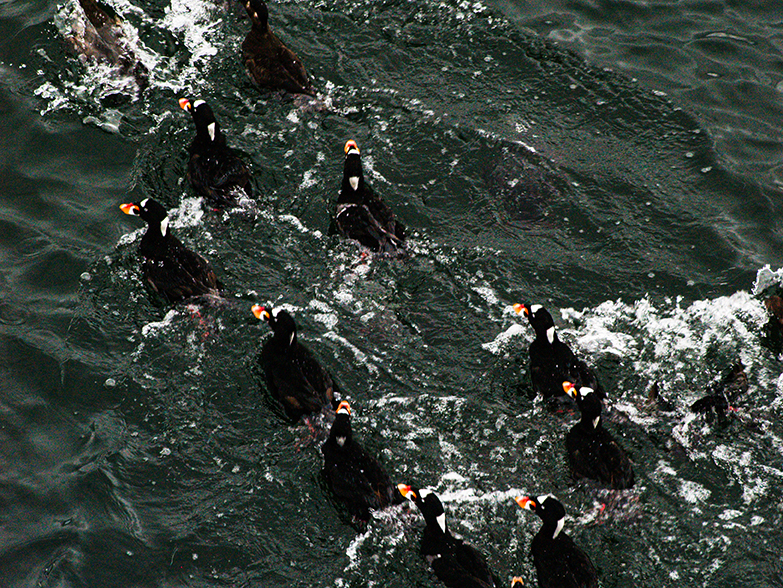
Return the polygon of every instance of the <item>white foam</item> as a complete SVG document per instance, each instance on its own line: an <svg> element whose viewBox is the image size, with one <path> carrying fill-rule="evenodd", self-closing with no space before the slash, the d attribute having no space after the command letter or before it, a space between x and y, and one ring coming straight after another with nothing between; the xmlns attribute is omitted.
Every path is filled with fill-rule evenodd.
<svg viewBox="0 0 783 588"><path fill-rule="evenodd" d="M753 286L752 293L756 296L760 295L769 288L774 287L779 287L783 282L783 267L773 271L768 263L756 273L757 275Z"/></svg>
<svg viewBox="0 0 783 588"><path fill-rule="evenodd" d="M485 285L486 286L474 286L472 289L479 294L480 294L485 301L488 305L493 306L497 305L499 301L497 295L494 290L490 287Z"/></svg>
<svg viewBox="0 0 783 588"><path fill-rule="evenodd" d="M687 502L691 504L695 504L706 501L711 496L711 492L700 484L689 480L682 480L680 483L680 496Z"/></svg>
<svg viewBox="0 0 783 588"><path fill-rule="evenodd" d="M517 337L526 333L527 329L518 323L514 323L504 331L497 335L493 341L485 343L482 343L482 348L498 356L508 346L511 341Z"/></svg>
<svg viewBox="0 0 783 588"><path fill-rule="evenodd" d="M330 331L324 334L325 337L341 344L352 352L358 362L366 367L371 374L377 375L379 371L375 364L371 363L369 357L357 347L355 346L342 336L338 335L333 331ZM373 361L380 362L380 359L373 357Z"/></svg>
<svg viewBox="0 0 783 588"><path fill-rule="evenodd" d="M567 324L559 330L564 339L575 343L577 353L586 356L610 353L623 357L625 362L632 362L635 372L649 381L661 381L665 386L692 385L692 374L684 368L701 364L716 347L726 350L727 355L734 354L747 368L756 364L763 353L760 349L757 334L768 320L766 311L761 302L744 290L729 296L697 301L685 307L680 298L655 304L648 297L627 305L620 301L607 301L595 308L582 310L563 309L561 315ZM761 374L765 379L772 375Z"/></svg>
<svg viewBox="0 0 783 588"><path fill-rule="evenodd" d="M167 313L162 321L148 323L148 324L142 327L142 334L144 338L163 330L172 325L174 320L180 313L175 309L170 309Z"/></svg>
<svg viewBox="0 0 783 588"><path fill-rule="evenodd" d="M203 205L203 199L200 197L187 197L182 199L180 206L169 211L169 215L171 220L171 226L175 228L192 227L200 225L201 220L204 214Z"/></svg>
<svg viewBox="0 0 783 588"><path fill-rule="evenodd" d="M287 214L283 214L278 217L279 220L290 223L292 225L301 233L306 234L311 231L302 223L300 219L293 215Z"/></svg>
<svg viewBox="0 0 783 588"><path fill-rule="evenodd" d="M176 35L181 39L191 55L191 64L208 61L208 58L217 54L218 49L210 39L222 23L222 19L215 17L216 5L212 2L204 2L197 0L171 0L171 4L164 9L165 16L160 24Z"/></svg>

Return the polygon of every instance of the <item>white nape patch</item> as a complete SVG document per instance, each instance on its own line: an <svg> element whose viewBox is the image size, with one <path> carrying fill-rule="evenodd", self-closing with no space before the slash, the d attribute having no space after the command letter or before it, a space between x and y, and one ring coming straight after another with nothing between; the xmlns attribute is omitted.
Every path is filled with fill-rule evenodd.
<svg viewBox="0 0 783 588"><path fill-rule="evenodd" d="M295 337L295 332L291 334L289 341L289 346L292 345L293 342Z"/></svg>
<svg viewBox="0 0 783 588"><path fill-rule="evenodd" d="M542 305L536 304L530 306L530 310L531 314L536 314L541 308L542 310Z"/></svg>
<svg viewBox="0 0 783 588"><path fill-rule="evenodd" d="M359 179L359 177L349 177L349 183L352 188L354 191L358 189Z"/></svg>
<svg viewBox="0 0 783 588"><path fill-rule="evenodd" d="M581 387L579 393L580 391L580 396L584 398L595 391L592 388L588 387Z"/></svg>
<svg viewBox="0 0 783 588"><path fill-rule="evenodd" d="M208 125L207 128L210 138L211 142L215 140L216 127L216 123L213 122Z"/></svg>
<svg viewBox="0 0 783 588"><path fill-rule="evenodd" d="M419 495L421 498L422 499L426 498L427 496L431 494L431 491L427 489L420 489L419 491Z"/></svg>
<svg viewBox="0 0 783 588"><path fill-rule="evenodd" d="M558 520L557 525L555 531L553 535L553 539L557 538L557 537L562 530L564 526L565 518L562 518Z"/></svg>
<svg viewBox="0 0 783 588"><path fill-rule="evenodd" d="M555 332L555 327L550 327L546 332L547 338L550 344L552 344L554 340Z"/></svg>
<svg viewBox="0 0 783 588"><path fill-rule="evenodd" d="M169 222L169 217L167 216L161 221L160 226L161 235L166 236L168 228Z"/></svg>
<svg viewBox="0 0 783 588"><path fill-rule="evenodd" d="M337 437L336 440L337 444L341 447L343 447L347 439L346 437Z"/></svg>
<svg viewBox="0 0 783 588"><path fill-rule="evenodd" d="M205 101L200 99L199 99L194 102L193 102L192 106L194 109L199 107L200 105L205 104Z"/></svg>
<svg viewBox="0 0 783 588"><path fill-rule="evenodd" d="M445 534L446 530L446 516L444 512L443 514L436 516L436 520L441 529Z"/></svg>
<svg viewBox="0 0 783 588"><path fill-rule="evenodd" d="M592 422L594 429L597 428L598 425L600 421L600 416L594 418Z"/></svg>
<svg viewBox="0 0 783 588"><path fill-rule="evenodd" d="M146 208L146 206L149 200L149 198L146 198L139 203L141 208Z"/></svg>

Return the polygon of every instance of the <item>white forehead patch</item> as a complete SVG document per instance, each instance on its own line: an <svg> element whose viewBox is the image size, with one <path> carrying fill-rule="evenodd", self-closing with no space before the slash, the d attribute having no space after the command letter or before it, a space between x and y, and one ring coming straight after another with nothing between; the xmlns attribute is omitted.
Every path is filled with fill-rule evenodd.
<svg viewBox="0 0 783 588"><path fill-rule="evenodd" d="M549 498L553 498L555 497L551 494L546 494L548 495L544 495L537 497L537 502L540 507L546 499Z"/></svg>
<svg viewBox="0 0 783 588"><path fill-rule="evenodd" d="M555 331L555 327L550 327L546 332L547 338L550 344L552 344L554 340Z"/></svg>
<svg viewBox="0 0 783 588"><path fill-rule="evenodd" d="M211 141L215 141L216 127L216 123L213 122L208 125L207 128Z"/></svg>
<svg viewBox="0 0 783 588"><path fill-rule="evenodd" d="M530 306L530 311L532 314L536 314L542 307L542 305L537 304L533 304L535 305Z"/></svg>
<svg viewBox="0 0 783 588"><path fill-rule="evenodd" d="M357 147L352 147L354 146L350 147L346 153L346 155L355 154L360 154L360 153Z"/></svg>
<svg viewBox="0 0 783 588"><path fill-rule="evenodd" d="M444 533L446 532L446 516L444 512L443 514L436 516L436 520L439 526Z"/></svg>
<svg viewBox="0 0 783 588"><path fill-rule="evenodd" d="M200 99L198 100L197 100L192 104L193 108L198 108L200 105L205 104L205 101Z"/></svg>

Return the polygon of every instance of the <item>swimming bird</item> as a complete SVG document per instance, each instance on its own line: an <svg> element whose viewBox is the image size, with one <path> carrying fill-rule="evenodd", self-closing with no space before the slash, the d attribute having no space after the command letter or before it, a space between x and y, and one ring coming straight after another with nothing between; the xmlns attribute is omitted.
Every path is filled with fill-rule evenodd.
<svg viewBox="0 0 783 588"><path fill-rule="evenodd" d="M416 505L424 517L426 525L422 536L420 553L431 566L436 576L449 588L500 588L502 584L500 580L490 569L483 555L473 547L451 534L447 526L445 510L438 496L430 490L416 488L400 483L397 488L401 494Z"/></svg>
<svg viewBox="0 0 783 588"><path fill-rule="evenodd" d="M405 228L395 217L388 205L380 198L364 180L359 148L355 141L350 140L345 143L344 150L346 154L341 189L337 202L336 214L330 233L338 232L348 238L357 240L363 245L377 252L392 253L403 250L405 246Z"/></svg>
<svg viewBox="0 0 783 588"><path fill-rule="evenodd" d="M595 374L584 361L577 357L566 343L559 340L551 314L540 304L515 304L514 308L517 313L523 313L528 319L535 332L536 336L529 348L529 364L534 393L539 392L546 400L560 398L566 399L561 382L568 380L574 382L578 385L591 387L599 397L605 399L606 395Z"/></svg>
<svg viewBox="0 0 783 588"><path fill-rule="evenodd" d="M161 204L149 197L139 202L123 204L119 207L124 213L139 217L147 223L147 229L141 241L138 252L142 260L143 273L146 284L155 292L171 303L190 297L208 294L218 295L223 287L209 263L200 255L187 248L170 232L168 212Z"/></svg>
<svg viewBox="0 0 783 588"><path fill-rule="evenodd" d="M235 155L229 147L210 106L203 100L192 101L183 97L179 102L180 107L191 114L196 127L196 135L189 148L190 155L186 177L196 193L206 198L212 205L223 206L236 203L237 191L242 190L248 197L252 197L251 175L249 169L241 159Z"/></svg>
<svg viewBox="0 0 783 588"><path fill-rule="evenodd" d="M328 486L338 500L345 505L356 523L363 527L370 519L370 510L379 510L397 502L399 496L386 471L376 458L370 455L353 437L351 423L351 409L348 402L342 401L338 406L328 439L322 446L324 461L323 475Z"/></svg>
<svg viewBox="0 0 783 588"><path fill-rule="evenodd" d="M268 90L284 90L291 93L314 95L315 93L302 62L296 54L283 44L271 30L268 23L268 8L263 0L241 0L250 18L252 27L242 44L243 58L250 78L257 85Z"/></svg>
<svg viewBox="0 0 783 588"><path fill-rule="evenodd" d="M749 388L748 379L742 362L738 361L723 374L720 381L708 387L708 394L691 404L690 411L705 414L708 421L712 421L717 417L720 421L725 417L728 410Z"/></svg>
<svg viewBox="0 0 783 588"><path fill-rule="evenodd" d="M565 511L563 505L551 494L532 499L528 497L517 497L516 502L524 509L531 510L541 518L543 524L531 543L531 551L537 572L538 581L541 588L597 588L598 583L596 570L590 559L563 530L565 519Z"/></svg>
<svg viewBox="0 0 783 588"><path fill-rule="evenodd" d="M256 318L267 321L273 332L273 336L264 343L259 360L264 372L271 393L283 406L287 415L293 420L298 420L301 416L320 412L325 409L332 410L332 404L339 393L338 388L329 372L323 368L308 348L298 341L296 324L292 316L283 309L268 309L259 305L254 305L251 310Z"/></svg>
<svg viewBox="0 0 783 588"><path fill-rule="evenodd" d="M630 489L634 483L634 472L631 462L623 448L603 426L601 419L602 405L601 401L590 387L576 388L572 382L563 382L562 386L564 391L575 400L581 412L581 420L567 433L565 442L572 475L575 479L586 478L595 480L612 489Z"/></svg>
<svg viewBox="0 0 783 588"><path fill-rule="evenodd" d="M81 60L94 59L115 67L121 75L132 77L136 85L135 91L139 92L147 87L149 74L147 69L137 56L121 18L110 6L93 0L79 0L79 5L86 20L77 14L70 35L66 35L66 39L78 54Z"/></svg>

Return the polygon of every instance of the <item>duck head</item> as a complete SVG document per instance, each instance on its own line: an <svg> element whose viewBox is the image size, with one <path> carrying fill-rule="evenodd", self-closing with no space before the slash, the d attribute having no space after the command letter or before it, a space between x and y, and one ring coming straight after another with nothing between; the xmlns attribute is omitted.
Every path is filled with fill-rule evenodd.
<svg viewBox="0 0 783 588"><path fill-rule="evenodd" d="M415 503L424 517L425 521L430 528L434 530L436 529L443 533L448 533L445 510L438 496L430 490L426 489L420 489L404 484L398 484L398 491L407 499Z"/></svg>
<svg viewBox="0 0 783 588"><path fill-rule="evenodd" d="M269 309L257 304L250 309L259 320L265 320L273 330L274 338L281 346L288 347L292 347L296 342L296 325L294 319L288 312L283 309Z"/></svg>
<svg viewBox="0 0 783 588"><path fill-rule="evenodd" d="M161 237L165 237L168 233L169 218L167 210L161 204L152 198L147 198L138 202L124 204L120 205L120 209L126 214L138 216L148 224L149 229L152 233Z"/></svg>

